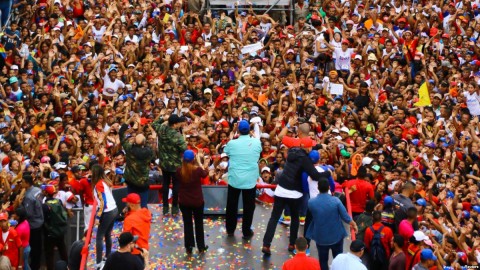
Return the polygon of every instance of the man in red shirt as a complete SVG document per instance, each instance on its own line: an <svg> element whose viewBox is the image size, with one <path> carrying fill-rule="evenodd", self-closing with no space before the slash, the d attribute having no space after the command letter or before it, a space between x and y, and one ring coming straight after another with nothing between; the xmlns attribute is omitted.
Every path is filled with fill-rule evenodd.
<svg viewBox="0 0 480 270"><path fill-rule="evenodd" d="M0 225L2 232L2 236L0 240L0 250L3 255L9 258L11 264L14 269L23 269L23 251L22 242L20 237L15 229L9 226L8 215L7 213L0 213Z"/></svg>
<svg viewBox="0 0 480 270"><path fill-rule="evenodd" d="M301 270L305 269L314 270L320 270L320 265L318 260L313 258L306 255L306 250L308 246L307 241L304 237L298 237L295 243L296 255L292 258L286 261L283 265L282 270Z"/></svg>
<svg viewBox="0 0 480 270"><path fill-rule="evenodd" d="M367 173L365 166L360 166L357 175L357 179L350 180L343 183L343 188L348 188L350 191L350 199L352 210L352 214L354 219L359 215L365 211L366 203L368 199L374 199L374 192L372 184L365 180Z"/></svg>
<svg viewBox="0 0 480 270"><path fill-rule="evenodd" d="M381 239L380 240L383 247L385 251L385 263L389 260L391 253L390 245L393 237L393 231L388 227L383 225L381 221L382 221L382 216L380 211L374 211L372 216L373 218L373 225L367 228L365 232L364 242L366 246L367 251L370 252L372 241L374 237L374 231L379 231ZM377 268L373 269L383 269L389 265L384 265ZM377 267L376 265L372 267Z"/></svg>
<svg viewBox="0 0 480 270"><path fill-rule="evenodd" d="M85 168L82 164L77 166L73 166L71 170L75 178L70 181L71 187L75 186L74 188L75 192L81 196L84 209L84 220L85 228L87 228L89 223L92 210L92 207L94 199L92 189L90 182L87 178L83 176L83 171ZM76 185L72 185L73 182Z"/></svg>
<svg viewBox="0 0 480 270"><path fill-rule="evenodd" d="M136 243L140 249L133 249L132 254L141 256L141 249L149 250L149 245L148 241L150 236L151 218L152 220L151 212L146 208L141 208L140 202L141 202L140 196L136 193L131 193L121 200L127 204L128 212L126 212L125 217L123 231L126 232L131 232L135 236L139 237Z"/></svg>

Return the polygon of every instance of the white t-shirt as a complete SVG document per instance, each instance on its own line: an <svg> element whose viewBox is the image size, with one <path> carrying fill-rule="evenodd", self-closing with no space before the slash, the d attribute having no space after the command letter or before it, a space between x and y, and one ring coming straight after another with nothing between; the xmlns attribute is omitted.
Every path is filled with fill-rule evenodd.
<svg viewBox="0 0 480 270"><path fill-rule="evenodd" d="M107 29L107 27L106 26L102 26L101 28L97 30L94 25L92 28L92 33L93 31L95 39L97 42L101 42L102 40L103 35Z"/></svg>
<svg viewBox="0 0 480 270"><path fill-rule="evenodd" d="M334 57L336 60L335 65L335 69L337 70L341 70L342 66L346 66L350 67L351 61L351 55L353 54L354 50L353 48L349 48L345 51L344 51L341 49L336 48L334 52Z"/></svg>
<svg viewBox="0 0 480 270"><path fill-rule="evenodd" d="M112 82L108 74L106 74L103 79L104 80L103 91L103 95L108 96L114 96L114 95L117 91L119 88L123 88L126 86L125 85L121 80L115 79L116 80Z"/></svg>
<svg viewBox="0 0 480 270"><path fill-rule="evenodd" d="M314 198L320 193L318 189L318 181L315 181L309 176L307 180L308 182L310 198ZM319 166L315 166L318 172L325 172L325 170Z"/></svg>
<svg viewBox="0 0 480 270"><path fill-rule="evenodd" d="M268 33L269 30L271 29L272 25L270 22L266 23L261 22L260 25L261 28L263 32Z"/></svg>
<svg viewBox="0 0 480 270"><path fill-rule="evenodd" d="M480 115L480 104L479 99L480 101L480 97L475 91L472 95L468 92L464 92L463 94L466 99L466 103L471 115L477 116Z"/></svg>

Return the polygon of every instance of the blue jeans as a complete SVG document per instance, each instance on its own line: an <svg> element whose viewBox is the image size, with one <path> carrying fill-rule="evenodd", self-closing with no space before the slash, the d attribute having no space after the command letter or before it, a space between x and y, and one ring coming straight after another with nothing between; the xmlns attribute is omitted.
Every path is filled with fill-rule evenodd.
<svg viewBox="0 0 480 270"><path fill-rule="evenodd" d="M343 252L343 244L344 240L342 238L338 243L331 245L325 245L327 246L317 244L318 255L320 263L321 269L322 270L328 270L328 263L330 250L332 250L332 254L334 259L335 257Z"/></svg>
<svg viewBox="0 0 480 270"><path fill-rule="evenodd" d="M31 250L30 246L26 246L28 247L24 248L23 253L24 264L23 269L26 270L30 270L30 268L28 262L30 251Z"/></svg>
<svg viewBox="0 0 480 270"><path fill-rule="evenodd" d="M140 196L141 202L141 207L143 208L147 208L149 192L149 191L148 187L147 189L143 191L139 191L137 188L133 188L129 185L127 185L127 192L128 194L132 193L136 193Z"/></svg>

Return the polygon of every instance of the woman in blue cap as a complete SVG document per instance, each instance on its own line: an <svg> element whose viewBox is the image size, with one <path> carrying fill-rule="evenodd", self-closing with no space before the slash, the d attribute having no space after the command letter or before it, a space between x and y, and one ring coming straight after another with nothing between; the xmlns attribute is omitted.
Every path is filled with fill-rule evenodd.
<svg viewBox="0 0 480 270"><path fill-rule="evenodd" d="M206 156L203 163L201 161L200 155L196 155L192 150L186 150L183 155L182 167L178 168L176 173L179 180L179 206L182 213L183 223L184 223L185 245L186 251L188 255L192 254L193 247L195 247L195 238L199 253L203 253L209 248L205 244L204 235L203 218L204 202L201 183L201 178L206 177L208 173L207 169L210 163L210 158ZM195 237L193 230L192 215L195 223Z"/></svg>

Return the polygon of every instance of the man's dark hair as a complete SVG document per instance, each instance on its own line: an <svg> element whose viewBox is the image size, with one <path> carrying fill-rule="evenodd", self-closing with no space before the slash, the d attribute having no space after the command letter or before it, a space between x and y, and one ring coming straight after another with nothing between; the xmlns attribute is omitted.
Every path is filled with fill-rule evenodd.
<svg viewBox="0 0 480 270"><path fill-rule="evenodd" d="M29 173L23 175L23 179L28 185L32 186L33 184L33 176L32 178L31 174L27 174Z"/></svg>
<svg viewBox="0 0 480 270"><path fill-rule="evenodd" d="M302 252L306 250L308 246L307 240L303 237L298 237L295 242L295 246L297 250L297 251Z"/></svg>
<svg viewBox="0 0 480 270"><path fill-rule="evenodd" d="M374 210L376 204L374 200L371 200L367 201L365 209L365 212L372 213Z"/></svg>
<svg viewBox="0 0 480 270"><path fill-rule="evenodd" d="M412 219L416 218L418 213L418 211L416 207L411 207L407 209L407 217L408 217Z"/></svg>
<svg viewBox="0 0 480 270"><path fill-rule="evenodd" d="M320 178L318 182L318 188L321 194L322 193L328 193L329 188L329 184L327 179L323 178Z"/></svg>
<svg viewBox="0 0 480 270"><path fill-rule="evenodd" d="M373 223L380 222L382 220L382 216L380 211L374 211L372 215L373 221Z"/></svg>
<svg viewBox="0 0 480 270"><path fill-rule="evenodd" d="M366 178L367 172L366 167L362 165L363 166L360 166L357 173L357 177L361 179L362 179Z"/></svg>
<svg viewBox="0 0 480 270"><path fill-rule="evenodd" d="M393 238L393 242L396 244L397 244L398 247L402 248L404 244L404 239L401 235L397 234L395 234Z"/></svg>

